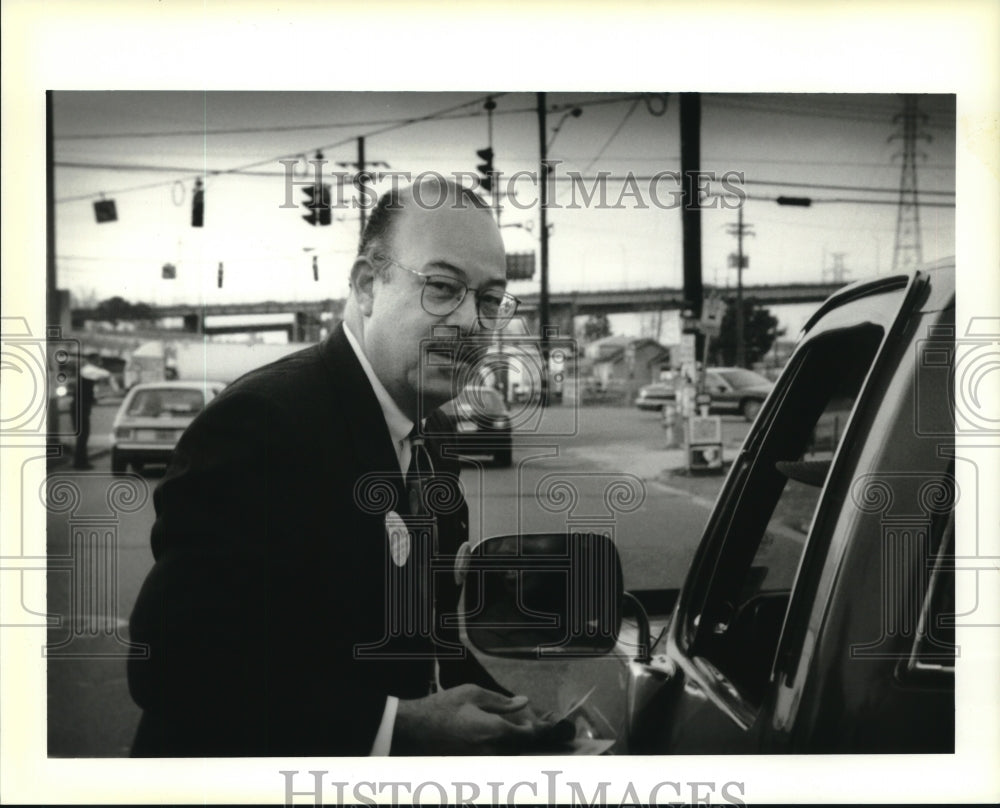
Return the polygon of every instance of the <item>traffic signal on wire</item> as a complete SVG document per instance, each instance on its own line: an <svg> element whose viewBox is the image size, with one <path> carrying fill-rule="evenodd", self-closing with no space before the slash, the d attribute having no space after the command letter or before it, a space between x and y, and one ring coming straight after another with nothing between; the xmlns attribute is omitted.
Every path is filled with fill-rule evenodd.
<svg viewBox="0 0 1000 808"><path fill-rule="evenodd" d="M480 173L481 177L480 184L483 189L487 191L492 191L494 179L494 170L493 163L494 153L492 147L487 147L476 152L477 155L483 162L477 165L477 169Z"/></svg>
<svg viewBox="0 0 1000 808"><path fill-rule="evenodd" d="M191 226L198 228L203 227L204 210L204 194L203 185L201 179L196 179L193 195L192 204L192 213Z"/></svg>
<svg viewBox="0 0 1000 808"><path fill-rule="evenodd" d="M314 226L318 224L323 226L332 224L332 211L330 203L331 195L331 185L323 183L303 187L304 200L303 205L310 212L303 216L303 220Z"/></svg>

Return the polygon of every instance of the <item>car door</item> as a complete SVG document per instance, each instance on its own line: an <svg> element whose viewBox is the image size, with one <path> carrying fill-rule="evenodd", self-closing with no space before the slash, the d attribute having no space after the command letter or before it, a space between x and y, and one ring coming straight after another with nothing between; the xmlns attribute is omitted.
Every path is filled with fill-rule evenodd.
<svg viewBox="0 0 1000 808"><path fill-rule="evenodd" d="M844 442L863 441L865 435L851 434L855 407L864 397L867 383L876 384L873 367L915 291L902 276L868 287L868 293L825 307L809 329L737 458L710 519L666 635L655 645L651 664L666 681L654 700L633 692L632 703L650 703L631 717L630 751L640 753L742 753L760 751L774 701L773 667L786 621L795 622L789 604L812 604L810 592L797 592L799 567L810 545L825 546L829 537L817 535L829 522L816 526L814 518L838 473L838 460ZM633 669L632 689L642 686Z"/></svg>

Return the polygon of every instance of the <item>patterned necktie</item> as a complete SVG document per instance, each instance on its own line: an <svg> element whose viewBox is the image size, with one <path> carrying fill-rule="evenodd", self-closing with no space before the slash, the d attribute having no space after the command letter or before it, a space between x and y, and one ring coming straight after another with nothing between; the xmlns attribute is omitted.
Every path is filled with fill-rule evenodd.
<svg viewBox="0 0 1000 808"><path fill-rule="evenodd" d="M409 435L411 451L410 463L406 476L406 484L412 533L419 567L420 607L422 613L418 622L422 630L433 636L435 615L434 600L432 596L433 584L433 557L438 551L438 540L436 519L427 506L426 493L433 474L433 465L423 437L418 433L416 425ZM437 690L437 660L428 684L428 692L432 693Z"/></svg>
<svg viewBox="0 0 1000 808"><path fill-rule="evenodd" d="M429 477L434 473L429 453L425 445L425 439L418 433L416 425L408 435L411 451L410 463L406 475L406 485L410 514L414 516L427 517L429 513L425 502L425 490Z"/></svg>

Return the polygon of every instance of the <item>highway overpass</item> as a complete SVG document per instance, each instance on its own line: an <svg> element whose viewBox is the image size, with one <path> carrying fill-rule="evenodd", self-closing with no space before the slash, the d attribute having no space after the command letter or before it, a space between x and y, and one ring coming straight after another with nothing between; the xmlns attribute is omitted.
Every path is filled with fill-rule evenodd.
<svg viewBox="0 0 1000 808"><path fill-rule="evenodd" d="M186 332L211 334L262 331L285 330L292 341L316 341L321 323L341 320L344 302L341 298L307 301L212 304L179 304L151 307L154 320L181 319ZM683 290L675 287L655 287L640 289L573 291L550 292L550 320L564 334L572 334L572 319L580 315L607 314L679 309L683 301ZM819 303L844 284L830 283L743 286L744 298L752 298L762 305ZM521 311L533 332L537 331L539 293L520 294L522 302ZM96 310L74 308L71 318L75 326L81 326L84 321L96 319ZM294 316L284 323L253 323L253 315L289 314ZM705 297L715 294L731 299L736 293L733 287L719 288L705 286ZM226 324L209 324L206 318L227 317ZM249 321L244 325L239 323L238 315L246 315Z"/></svg>

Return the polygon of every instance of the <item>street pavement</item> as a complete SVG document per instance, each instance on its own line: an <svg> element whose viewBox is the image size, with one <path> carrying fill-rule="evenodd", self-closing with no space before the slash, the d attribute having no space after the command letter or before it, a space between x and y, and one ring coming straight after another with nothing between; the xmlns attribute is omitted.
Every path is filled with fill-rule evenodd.
<svg viewBox="0 0 1000 808"><path fill-rule="evenodd" d="M693 478L683 473L687 461L682 450L665 448L664 432L658 417L629 408L599 407L576 409L564 405L546 410L540 422L528 425L516 436L513 467L498 470L473 461L463 466L462 480L469 503L473 541L490 535L572 529L606 529L612 533L623 563L626 589L675 588L681 584L722 477ZM50 756L126 756L140 712L128 695L124 668L129 646L127 621L139 589L152 563L148 534L153 521L152 492L163 472L156 469L123 477L111 476L108 435L117 406L100 404L93 409L89 448L93 471L81 472L71 469L72 448L48 467L48 601L35 609L50 615L46 655L48 684L48 748ZM736 419L724 422L725 455L734 456L747 426ZM605 679L611 675L609 665L582 662L565 676ZM501 680L519 688L525 674L497 661ZM556 688L546 706L557 710L569 692Z"/></svg>

